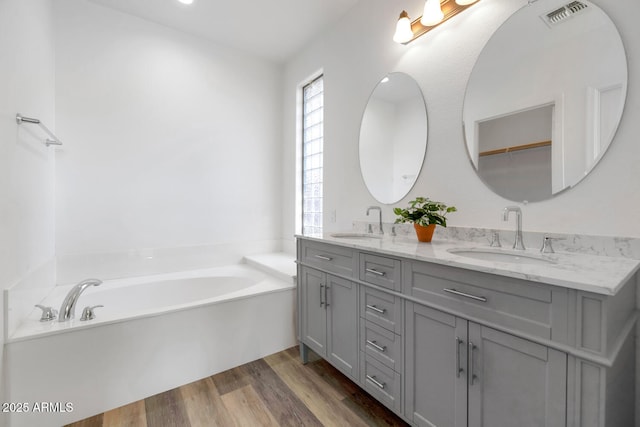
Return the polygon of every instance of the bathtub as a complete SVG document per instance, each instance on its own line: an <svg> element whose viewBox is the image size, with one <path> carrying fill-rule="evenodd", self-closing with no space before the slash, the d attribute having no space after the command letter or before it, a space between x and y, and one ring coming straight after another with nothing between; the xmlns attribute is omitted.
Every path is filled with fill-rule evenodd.
<svg viewBox="0 0 640 427"><path fill-rule="evenodd" d="M293 281L283 281L245 265L234 265L194 271L105 281L101 286L87 288L79 299L75 311L75 319L67 322L40 322L40 309L35 309L23 322L6 342L7 402L24 402L32 408L42 408L41 402L53 403L53 411L10 413L9 426L56 426L82 419L208 376L295 345L296 341L294 326L295 286ZM72 285L58 286L41 304L57 308ZM96 319L80 322L81 309L88 305L105 305L95 309Z"/></svg>

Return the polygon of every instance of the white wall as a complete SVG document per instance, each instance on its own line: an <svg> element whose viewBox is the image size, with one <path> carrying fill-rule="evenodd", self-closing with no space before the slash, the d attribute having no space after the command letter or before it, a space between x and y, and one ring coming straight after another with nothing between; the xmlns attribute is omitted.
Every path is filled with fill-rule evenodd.
<svg viewBox="0 0 640 427"><path fill-rule="evenodd" d="M325 130L324 223L327 231L351 229L352 221L366 221L366 207L377 203L368 193L359 172L358 153L358 137L359 121L370 92L384 75L392 71L405 71L416 79L425 96L429 121L429 136L425 164L414 188L396 207L417 196L423 195L458 207L458 211L448 217L448 224L455 226L502 229L509 227L501 220L501 208L513 203L495 194L484 185L471 167L463 140L461 117L466 84L474 64L485 43L502 22L527 2L523 0L484 0L407 46L397 45L392 40L396 18L403 7L414 17L420 16L422 0L405 1L402 5L384 0L371 0L357 4L346 17L287 63L284 81L284 159L286 170L283 180L284 197L283 236L289 249L293 248L295 192L295 151L296 85L316 69L325 69ZM625 110L619 128L610 148L595 169L574 188L552 199L523 206L523 228L528 231L613 236L640 237L640 145L637 138L640 133L640 55L640 28L635 20L640 14L640 3L635 0L595 0L617 26L627 53L629 80ZM383 206L384 222L393 222L392 206ZM330 222L330 213L336 211L336 222ZM636 370L640 372L640 356Z"/></svg>
<svg viewBox="0 0 640 427"><path fill-rule="evenodd" d="M405 71L417 80L425 96L429 120L429 137L425 165L416 185L400 205L418 195L424 195L457 206L459 211L450 216L450 225L489 228L506 228L499 212L510 202L498 196L484 186L471 167L464 146L461 124L462 107L466 84L476 59L489 37L509 15L527 3L523 0L483 0L465 12L407 46L397 45L391 40L399 5L382 0L374 0L357 5L350 14L287 63L284 85L284 132L286 172L283 183L285 199L284 238L292 240L295 167L295 86L312 71L323 68L325 72L325 226L329 230L350 228L352 220L366 220L366 206L377 203L367 192L359 172L358 157L358 134L360 118L370 92L383 75L391 71ZM523 225L526 230L550 232L616 236L640 237L640 173L637 168L640 146L637 142L640 126L636 118L640 109L640 79L634 71L640 64L640 58L630 53L640 50L640 32L633 19L634 12L640 12L640 3L633 1L600 0L595 3L607 12L617 26L628 54L629 87L624 115L612 146L595 170L576 187L553 199L523 206ZM420 14L420 0L413 0L404 6L414 18ZM386 206L382 215L385 221L393 222L392 206ZM330 223L329 212L337 210L337 222ZM609 209L595 208L596 203Z"/></svg>
<svg viewBox="0 0 640 427"><path fill-rule="evenodd" d="M17 126L15 119L16 113L41 119L50 129L54 129L54 60L52 14L50 0L0 0L0 222L0 291L22 283L38 286L52 286L54 282L54 270L45 266L52 265L54 257L54 150L42 144L45 135L34 125ZM4 295L0 296L0 366L3 366L5 315ZM6 374L3 367L0 371L0 402L7 401L3 394L6 383ZM37 273L43 269L48 273L43 276ZM38 276L37 284L32 279L33 275Z"/></svg>
<svg viewBox="0 0 640 427"><path fill-rule="evenodd" d="M171 29L82 0L55 1L56 39L56 126L66 139L65 150L59 153L57 169L57 253L65 270L67 258L87 260L87 254L123 253L143 249L205 247L216 244L280 239L281 113L281 70L279 66Z"/></svg>

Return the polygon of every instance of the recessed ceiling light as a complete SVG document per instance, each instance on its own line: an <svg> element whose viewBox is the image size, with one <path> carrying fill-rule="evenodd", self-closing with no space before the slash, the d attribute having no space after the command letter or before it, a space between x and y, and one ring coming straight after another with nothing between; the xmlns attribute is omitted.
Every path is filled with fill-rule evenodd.
<svg viewBox="0 0 640 427"><path fill-rule="evenodd" d="M188 5L192 4L195 1L193 0L178 0L180 3Z"/></svg>

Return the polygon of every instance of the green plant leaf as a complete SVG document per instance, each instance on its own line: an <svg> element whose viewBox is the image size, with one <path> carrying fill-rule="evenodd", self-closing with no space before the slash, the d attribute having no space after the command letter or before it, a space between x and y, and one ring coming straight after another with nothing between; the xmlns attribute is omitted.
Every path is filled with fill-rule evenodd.
<svg viewBox="0 0 640 427"><path fill-rule="evenodd" d="M441 202L433 201L425 197L416 197L415 199L408 202L408 208L403 208L397 207L392 210L397 217L394 223L413 223L426 226L432 224L440 225L446 228L446 214L458 211L454 206L448 206Z"/></svg>

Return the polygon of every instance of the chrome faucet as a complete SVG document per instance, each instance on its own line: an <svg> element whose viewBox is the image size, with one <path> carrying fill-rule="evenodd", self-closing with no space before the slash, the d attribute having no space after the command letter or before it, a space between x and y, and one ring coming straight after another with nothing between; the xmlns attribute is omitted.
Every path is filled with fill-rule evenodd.
<svg viewBox="0 0 640 427"><path fill-rule="evenodd" d="M90 286L97 286L103 283L98 279L86 279L76 285L69 291L64 300L59 311L59 322L63 322L72 319L74 316L75 306L80 296L84 290Z"/></svg>
<svg viewBox="0 0 640 427"><path fill-rule="evenodd" d="M522 250L526 250L523 243L522 226L522 212L520 208L516 206L506 206L503 211L503 220L508 222L510 212L516 212L516 227L515 238L514 242L513 249Z"/></svg>
<svg viewBox="0 0 640 427"><path fill-rule="evenodd" d="M379 213L379 234L384 234L382 223L382 219L381 208L377 206L371 206L367 209L366 213L368 217L370 211L373 210L377 210Z"/></svg>

